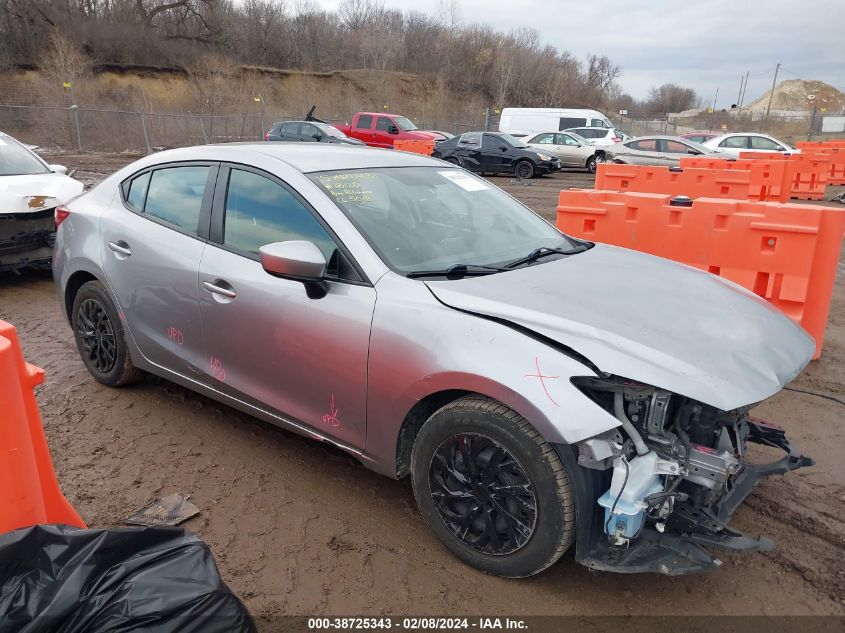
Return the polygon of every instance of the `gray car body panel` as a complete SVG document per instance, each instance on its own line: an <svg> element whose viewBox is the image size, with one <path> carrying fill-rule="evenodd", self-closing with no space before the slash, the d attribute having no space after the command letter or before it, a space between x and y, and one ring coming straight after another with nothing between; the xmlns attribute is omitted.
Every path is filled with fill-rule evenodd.
<svg viewBox="0 0 845 633"><path fill-rule="evenodd" d="M134 365L261 418L317 439L327 440L358 456L371 469L396 477L397 439L405 417L422 398L445 391L480 392L523 414L550 443L573 443L616 427L619 421L572 386L570 377L596 375L592 367L674 391L724 409L753 403L773 394L805 366L813 350L811 338L768 304L729 282L672 262L630 251L598 245L586 252L491 276L451 281L412 280L391 272L341 210L304 174L320 170L412 166L447 168L441 161L405 153L351 147L285 143L211 146L173 150L146 157L121 170L69 205L71 214L59 228L53 272L64 309L66 288L73 274L84 271L105 283L123 316ZM366 278L363 284L330 283L327 297L309 300L301 283L269 276L253 259L215 256L216 245L174 232L172 250L188 239L197 244L188 264L176 261L188 252L166 254L140 274L125 270L135 254L156 246L143 243L165 228L126 208L117 188L124 179L148 166L185 161L215 161L249 165L277 176L306 199L350 252ZM229 275L243 301L242 311L220 312L225 305L204 293L201 282ZM105 244L120 238L132 244L133 256L122 262ZM166 268L183 265L181 297L174 297ZM220 381L208 365L215 355L223 356L230 375ZM285 318L294 319L295 339L277 335ZM271 395L272 383L288 376L293 383ZM168 334L172 326L185 338L177 349ZM187 313L173 309L186 301L191 305ZM201 323L173 321L187 315ZM133 322L143 313L150 323Z"/></svg>

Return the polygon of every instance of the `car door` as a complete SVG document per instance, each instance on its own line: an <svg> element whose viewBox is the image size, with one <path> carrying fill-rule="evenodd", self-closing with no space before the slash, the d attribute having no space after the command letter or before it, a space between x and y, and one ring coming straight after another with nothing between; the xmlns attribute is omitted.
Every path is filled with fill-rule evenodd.
<svg viewBox="0 0 845 633"><path fill-rule="evenodd" d="M389 148L393 147L394 141L397 135L390 132L390 130L395 128L395 124L391 118L383 116L379 116L377 119L374 134L374 140L378 147Z"/></svg>
<svg viewBox="0 0 845 633"><path fill-rule="evenodd" d="M727 137L720 142L717 151L737 157L743 152L750 150L749 137L744 135L735 135Z"/></svg>
<svg viewBox="0 0 845 633"><path fill-rule="evenodd" d="M354 135L368 145L373 145L375 141L375 137L373 129L373 115L359 115L354 128Z"/></svg>
<svg viewBox="0 0 845 633"><path fill-rule="evenodd" d="M303 142L319 142L322 138L322 134L316 126L308 123L302 123L301 126L300 135Z"/></svg>
<svg viewBox="0 0 845 633"><path fill-rule="evenodd" d="M685 144L679 141L668 139L662 139L659 141L660 147L660 164L665 166L676 167L680 165L680 158L699 154L700 152Z"/></svg>
<svg viewBox="0 0 845 633"><path fill-rule="evenodd" d="M481 171L485 172L496 173L513 170L513 156L509 146L497 135L487 133L482 134L482 144L477 156L481 166Z"/></svg>
<svg viewBox="0 0 845 633"><path fill-rule="evenodd" d="M284 133L281 140L292 142L299 142L301 139L301 122L287 122L285 125Z"/></svg>
<svg viewBox="0 0 845 633"><path fill-rule="evenodd" d="M569 166L584 166L588 157L594 153L594 149L585 146L571 135L564 133L557 133L555 136L554 152L561 160L562 164Z"/></svg>
<svg viewBox="0 0 845 633"><path fill-rule="evenodd" d="M469 132L461 135L455 148L453 155L461 166L467 169L478 172L482 171L481 152L482 134L478 132Z"/></svg>
<svg viewBox="0 0 845 633"><path fill-rule="evenodd" d="M787 152L788 148L780 144L774 140L764 136L750 136L750 151L759 152Z"/></svg>
<svg viewBox="0 0 845 633"><path fill-rule="evenodd" d="M376 297L375 290L351 264L351 258L318 216L298 194L275 176L245 166L222 165L214 200L211 239L201 260L199 273L200 305L206 351L205 365L206 379L215 389L356 448L363 448L366 428L366 383L369 331ZM310 240L319 246L329 262L327 295L311 300L301 282L271 276L262 267L257 255L261 245L288 240Z"/></svg>
<svg viewBox="0 0 845 633"><path fill-rule="evenodd" d="M621 158L626 163L634 165L660 165L661 158L658 149L658 144L656 139L642 139L630 142L623 145L629 149Z"/></svg>
<svg viewBox="0 0 845 633"><path fill-rule="evenodd" d="M197 277L200 261L207 239L213 188L218 169L217 163L181 163L152 168L134 175L123 183L119 194L100 220L101 260L107 283L115 296L125 324L138 348L149 362L182 375L195 377L205 355L202 344Z"/></svg>

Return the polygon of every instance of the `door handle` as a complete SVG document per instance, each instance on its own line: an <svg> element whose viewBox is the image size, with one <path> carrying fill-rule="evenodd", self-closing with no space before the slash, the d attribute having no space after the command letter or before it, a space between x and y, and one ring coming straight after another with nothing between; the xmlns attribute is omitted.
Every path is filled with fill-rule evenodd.
<svg viewBox="0 0 845 633"><path fill-rule="evenodd" d="M202 281L203 288L210 293L220 295L229 299L234 299L236 295L235 291L230 287L225 287L218 284L225 283L218 279L216 284L208 281Z"/></svg>
<svg viewBox="0 0 845 633"><path fill-rule="evenodd" d="M121 240L117 242L111 241L107 243L108 248L113 252L124 257L128 257L132 254L129 245L125 241Z"/></svg>

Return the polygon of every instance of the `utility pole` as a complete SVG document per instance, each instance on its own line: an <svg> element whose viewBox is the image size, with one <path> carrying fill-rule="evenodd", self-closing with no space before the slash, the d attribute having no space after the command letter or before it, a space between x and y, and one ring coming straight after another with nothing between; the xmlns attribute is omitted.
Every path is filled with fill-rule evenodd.
<svg viewBox="0 0 845 633"><path fill-rule="evenodd" d="M744 82L741 81L741 87L739 99L738 104L738 109L737 116L741 116L742 107L744 100L745 93L747 88L747 84L750 74L750 70L748 70L745 75Z"/></svg>
<svg viewBox="0 0 845 633"><path fill-rule="evenodd" d="M772 87L770 92L770 96L765 114L761 122L760 128L760 132L762 132L765 121L769 115L774 94L774 91L779 70L781 64L777 63L773 79Z"/></svg>

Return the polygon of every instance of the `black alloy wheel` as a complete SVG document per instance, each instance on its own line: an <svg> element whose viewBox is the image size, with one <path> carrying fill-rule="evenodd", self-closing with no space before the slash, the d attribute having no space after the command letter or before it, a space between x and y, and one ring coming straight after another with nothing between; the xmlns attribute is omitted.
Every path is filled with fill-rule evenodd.
<svg viewBox="0 0 845 633"><path fill-rule="evenodd" d="M429 468L429 486L439 515L455 536L470 547L482 553L496 555L509 554L523 547L533 535L537 516L537 499L531 479L519 461L501 444L487 436L476 433L462 433L446 439L434 453Z"/></svg>
<svg viewBox="0 0 845 633"><path fill-rule="evenodd" d="M103 305L97 300L93 298L88 298L81 303L77 311L77 332L84 354L83 358L87 360L87 363L99 372L106 374L112 371L116 364L116 347L114 330L110 319Z"/></svg>

